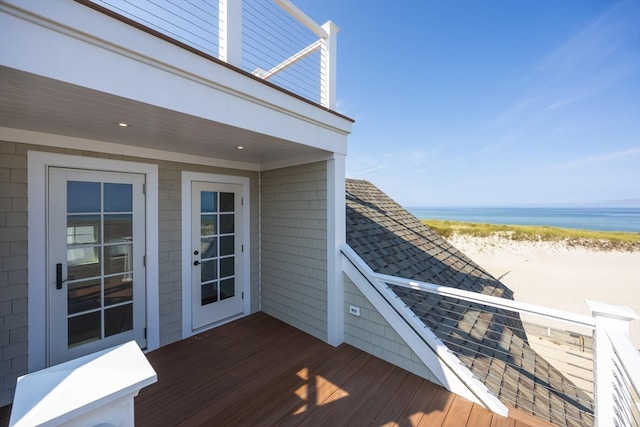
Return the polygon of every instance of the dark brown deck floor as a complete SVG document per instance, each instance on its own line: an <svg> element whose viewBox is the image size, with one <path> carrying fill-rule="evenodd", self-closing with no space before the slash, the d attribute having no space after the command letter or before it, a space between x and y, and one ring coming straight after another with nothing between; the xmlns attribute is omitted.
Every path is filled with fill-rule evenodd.
<svg viewBox="0 0 640 427"><path fill-rule="evenodd" d="M326 426L392 425L405 426L505 426L524 427L532 424L519 420L498 416L434 384L346 344L335 348L263 313L258 313L185 340L163 347L147 355L158 375L158 382L142 390L135 403L136 425L141 426L215 426L287 426L291 425Z"/></svg>

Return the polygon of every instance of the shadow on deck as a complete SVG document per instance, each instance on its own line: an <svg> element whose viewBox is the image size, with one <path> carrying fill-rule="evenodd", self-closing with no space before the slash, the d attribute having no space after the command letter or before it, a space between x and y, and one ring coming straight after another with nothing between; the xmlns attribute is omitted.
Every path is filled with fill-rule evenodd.
<svg viewBox="0 0 640 427"><path fill-rule="evenodd" d="M456 426L513 426L522 427L537 424L496 415L430 382L346 344L335 348L309 335L263 313L258 313L149 353L147 357L158 373L158 382L142 390L135 403L136 426L179 425L314 425L337 426L341 425Z"/></svg>

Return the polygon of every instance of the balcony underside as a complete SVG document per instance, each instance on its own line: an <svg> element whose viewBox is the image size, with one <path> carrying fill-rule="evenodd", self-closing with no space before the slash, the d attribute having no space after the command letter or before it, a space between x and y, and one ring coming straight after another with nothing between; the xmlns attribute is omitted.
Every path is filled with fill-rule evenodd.
<svg viewBox="0 0 640 427"><path fill-rule="evenodd" d="M521 421L496 415L440 387L346 344L335 348L265 314L259 313L191 338L166 346L147 355L158 374L158 383L143 390L136 399L136 426L175 425L380 425L389 423L393 425L520 426L531 425Z"/></svg>
<svg viewBox="0 0 640 427"><path fill-rule="evenodd" d="M135 101L114 95L5 67L0 66L0 91L3 95L0 105L0 128L18 129L45 134L59 135L79 140L74 146L72 139L61 139L60 144L70 144L67 148L78 148L84 146L83 140L108 142L133 149L151 150L184 155L185 162L193 162L199 159L218 159L224 166L238 169L255 170L267 169L271 166L280 166L283 161L293 164L303 161L324 160L331 155L327 151L225 124ZM39 144L47 144L36 136L32 138ZM125 128L118 126L119 121L130 125Z"/></svg>

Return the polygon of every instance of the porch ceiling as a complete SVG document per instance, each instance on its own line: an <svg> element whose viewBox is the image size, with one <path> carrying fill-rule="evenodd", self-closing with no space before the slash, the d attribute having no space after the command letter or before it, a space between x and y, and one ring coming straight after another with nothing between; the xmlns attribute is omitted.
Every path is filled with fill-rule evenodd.
<svg viewBox="0 0 640 427"><path fill-rule="evenodd" d="M0 127L12 128L107 142L234 162L255 165L254 169L259 170L287 159L324 159L331 155L327 151L293 142L177 112L121 97L36 75L0 65ZM128 123L128 127L117 126L119 122Z"/></svg>

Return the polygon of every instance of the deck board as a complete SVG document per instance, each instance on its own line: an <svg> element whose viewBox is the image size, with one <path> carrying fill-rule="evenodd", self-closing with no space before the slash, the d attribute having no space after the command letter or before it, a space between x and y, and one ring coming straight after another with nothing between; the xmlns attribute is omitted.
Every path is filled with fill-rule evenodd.
<svg viewBox="0 0 640 427"><path fill-rule="evenodd" d="M201 425L356 426L360 425L437 426L449 425L466 426L516 425L515 420L500 417L430 382L346 344L334 347L263 313L258 313L182 341L161 348L147 355L158 374L158 382L142 390L135 402L136 425L140 427L162 425L192 426Z"/></svg>
<svg viewBox="0 0 640 427"><path fill-rule="evenodd" d="M448 425L476 427L490 426L537 427L538 423L498 416L430 382L346 344L334 347L263 313L258 313L146 354L158 375L158 382L142 390L134 402L137 427L165 425L184 426L212 425L291 426L358 426L365 425L412 426L425 425L436 427ZM0 426L7 424L9 407L0 408Z"/></svg>

